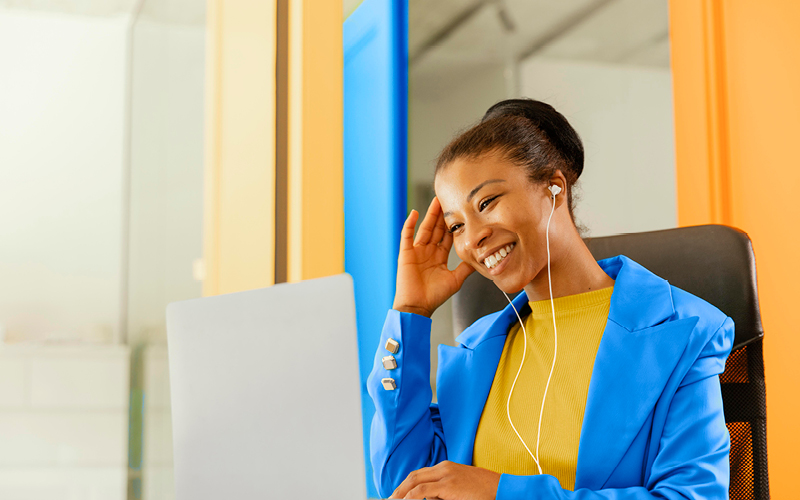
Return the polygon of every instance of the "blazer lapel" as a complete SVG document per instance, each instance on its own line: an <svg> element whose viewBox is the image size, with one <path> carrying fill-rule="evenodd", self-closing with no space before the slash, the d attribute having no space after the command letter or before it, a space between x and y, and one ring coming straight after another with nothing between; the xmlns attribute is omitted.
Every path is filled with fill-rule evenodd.
<svg viewBox="0 0 800 500"><path fill-rule="evenodd" d="M699 318L688 318L632 332L609 320L596 357L588 394L581 433L577 464L575 488L601 489L623 457L655 405L684 351L688 337Z"/></svg>
<svg viewBox="0 0 800 500"><path fill-rule="evenodd" d="M439 366L437 376L437 389L439 408L446 441L448 460L459 463L470 465L472 461L475 436L485 403L491 388L510 324L517 321L515 312L509 304L504 310L483 318L457 338L460 347L439 345ZM523 291L512 301L522 316L529 311L526 295ZM484 321L488 326L479 325Z"/></svg>
<svg viewBox="0 0 800 500"><path fill-rule="evenodd" d="M441 368L437 379L440 413L447 444L447 456L450 461L470 465L472 461L473 448L475 436L485 402L489 394L498 362L503 349L505 337L495 337L484 342L475 350L441 345L439 349L439 362Z"/></svg>
<svg viewBox="0 0 800 500"><path fill-rule="evenodd" d="M698 317L666 322L674 313L670 284L623 256L598 262L610 276L616 280L608 320L596 356L589 388L581 433L577 465L575 488L601 489L622 459L653 408L681 357Z"/></svg>

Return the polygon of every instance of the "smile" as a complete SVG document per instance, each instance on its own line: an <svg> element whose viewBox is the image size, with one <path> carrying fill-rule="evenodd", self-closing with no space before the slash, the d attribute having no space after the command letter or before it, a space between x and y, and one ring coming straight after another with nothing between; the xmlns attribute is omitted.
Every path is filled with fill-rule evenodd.
<svg viewBox="0 0 800 500"><path fill-rule="evenodd" d="M484 264L488 269L492 269L505 259L506 257L512 250L515 247L516 243L512 243L507 245L488 257L484 260Z"/></svg>

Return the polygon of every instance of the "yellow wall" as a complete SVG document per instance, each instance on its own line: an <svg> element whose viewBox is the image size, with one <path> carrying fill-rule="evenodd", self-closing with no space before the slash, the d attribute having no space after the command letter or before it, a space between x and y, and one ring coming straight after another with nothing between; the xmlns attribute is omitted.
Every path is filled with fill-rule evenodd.
<svg viewBox="0 0 800 500"><path fill-rule="evenodd" d="M768 411L767 428L771 494L775 498L797 497L795 481L800 435L796 428L800 412L800 364L797 360L800 342L794 309L799 299L800 268L795 255L800 242L796 221L800 216L800 174L795 153L800 127L800 66L794 61L800 50L800 4L795 0L701 0L670 0L670 18L674 81L679 225L689 225L714 222L736 226L750 234L756 255L760 297L765 333L764 348Z"/></svg>
<svg viewBox="0 0 800 500"><path fill-rule="evenodd" d="M289 96L276 96L277 0L231 1L209 0L207 17L206 102L206 195L204 249L206 272L204 295L212 295L269 286L275 282L276 99L288 99L288 256L287 268L289 282L340 273L344 271L342 19L341 0L285 0L289 14L288 26Z"/></svg>
<svg viewBox="0 0 800 500"><path fill-rule="evenodd" d="M209 0L207 13L206 104L206 195L204 248L206 268L205 295L238 291L271 285L274 281L275 197L275 89L276 1L228 2Z"/></svg>

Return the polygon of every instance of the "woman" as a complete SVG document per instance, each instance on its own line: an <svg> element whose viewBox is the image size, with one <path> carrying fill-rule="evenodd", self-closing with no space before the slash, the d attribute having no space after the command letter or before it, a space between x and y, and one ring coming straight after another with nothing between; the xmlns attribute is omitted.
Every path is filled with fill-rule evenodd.
<svg viewBox="0 0 800 500"><path fill-rule="evenodd" d="M444 149L436 166L434 199L414 238L417 211L412 211L402 229L395 302L387 317L368 388L377 408L371 431L371 451L376 483L381 495L396 498L487 499L727 499L729 438L724 421L718 376L733 343L733 322L713 306L667 283L623 255L597 263L581 239L573 218L573 187L583 169L583 150L579 137L563 116L545 103L523 99L503 101L488 110L481 123L461 134ZM429 349L431 313L456 291L475 269L507 294L521 293L503 310L480 319L458 337L459 347L439 346L438 404L431 404ZM454 270L447 270L447 257L452 245L463 262ZM623 185L608 196L626 196Z"/></svg>

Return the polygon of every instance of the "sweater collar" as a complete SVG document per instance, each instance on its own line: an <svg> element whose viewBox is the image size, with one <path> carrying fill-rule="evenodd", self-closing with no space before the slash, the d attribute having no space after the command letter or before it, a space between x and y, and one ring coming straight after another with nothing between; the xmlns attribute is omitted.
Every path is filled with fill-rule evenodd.
<svg viewBox="0 0 800 500"><path fill-rule="evenodd" d="M609 319L631 332L650 327L663 322L674 314L674 310L670 286L667 281L657 276L626 256L620 255L597 262L600 266L615 282L610 304ZM456 340L466 347L471 349L488 339L507 334L509 325L518 321L517 316L511 303L502 310L481 319L477 322L489 321L491 325L487 328L467 328ZM523 289L512 301L521 317L530 312L527 295Z"/></svg>

